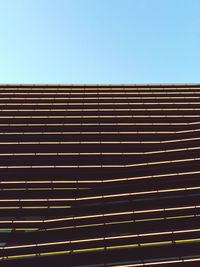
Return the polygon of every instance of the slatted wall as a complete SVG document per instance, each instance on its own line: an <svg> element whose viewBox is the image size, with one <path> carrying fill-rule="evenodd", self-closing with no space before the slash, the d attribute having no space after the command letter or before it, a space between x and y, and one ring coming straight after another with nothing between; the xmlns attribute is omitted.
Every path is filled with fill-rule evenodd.
<svg viewBox="0 0 200 267"><path fill-rule="evenodd" d="M5 85L0 87L0 266L59 266L99 267L180 266L200 266L200 260L200 85L38 85Z"/></svg>

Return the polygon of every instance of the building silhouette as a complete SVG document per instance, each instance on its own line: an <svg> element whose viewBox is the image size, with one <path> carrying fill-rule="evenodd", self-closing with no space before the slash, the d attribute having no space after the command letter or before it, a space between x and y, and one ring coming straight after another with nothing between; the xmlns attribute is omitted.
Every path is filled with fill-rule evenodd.
<svg viewBox="0 0 200 267"><path fill-rule="evenodd" d="M0 92L0 266L59 266L96 267L183 266L199 266L200 262L200 101L200 84L180 84L148 85L0 85Z"/></svg>

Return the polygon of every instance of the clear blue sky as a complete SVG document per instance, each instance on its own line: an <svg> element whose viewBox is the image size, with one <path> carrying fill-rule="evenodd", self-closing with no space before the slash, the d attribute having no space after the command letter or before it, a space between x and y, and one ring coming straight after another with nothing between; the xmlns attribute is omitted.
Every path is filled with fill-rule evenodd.
<svg viewBox="0 0 200 267"><path fill-rule="evenodd" d="M0 83L149 83L200 82L200 0L194 0L0 0Z"/></svg>

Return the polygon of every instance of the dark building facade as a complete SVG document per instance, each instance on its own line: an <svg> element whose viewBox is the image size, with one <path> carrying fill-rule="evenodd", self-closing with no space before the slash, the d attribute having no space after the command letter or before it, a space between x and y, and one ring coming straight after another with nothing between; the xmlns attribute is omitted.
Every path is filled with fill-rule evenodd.
<svg viewBox="0 0 200 267"><path fill-rule="evenodd" d="M167 84L165 85L0 85L0 266L19 266L96 267L187 266L200 266L200 108L200 84Z"/></svg>

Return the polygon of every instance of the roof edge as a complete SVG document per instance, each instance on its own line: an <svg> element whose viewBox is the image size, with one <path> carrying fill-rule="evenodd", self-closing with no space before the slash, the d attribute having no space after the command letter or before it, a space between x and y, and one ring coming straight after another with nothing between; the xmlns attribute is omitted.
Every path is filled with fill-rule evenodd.
<svg viewBox="0 0 200 267"><path fill-rule="evenodd" d="M126 87L134 87L138 88L149 87L175 87L173 88L180 87L200 87L200 83L151 83L145 84L139 83L133 84L129 83L125 84L82 84L65 84L53 83L51 84L41 83L0 83L0 87L8 87L6 88L15 87L17 88L22 87L58 87L62 88L63 87L72 88L83 87L87 88L98 87L100 88L105 87L109 88L109 87L113 88Z"/></svg>

